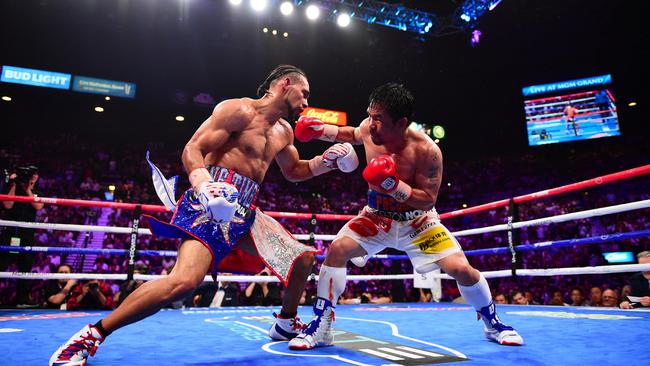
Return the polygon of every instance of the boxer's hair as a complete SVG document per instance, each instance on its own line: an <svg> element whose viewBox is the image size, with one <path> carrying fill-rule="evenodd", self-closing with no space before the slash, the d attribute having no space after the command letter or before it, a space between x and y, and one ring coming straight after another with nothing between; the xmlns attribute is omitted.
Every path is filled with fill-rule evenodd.
<svg viewBox="0 0 650 366"><path fill-rule="evenodd" d="M257 95L260 97L264 96L275 83L279 79L286 76L290 78L291 81L297 81L300 76L307 78L307 77L304 71L292 65L280 65L273 69L261 85L257 88Z"/></svg>
<svg viewBox="0 0 650 366"><path fill-rule="evenodd" d="M405 116L410 122L413 112L415 99L411 92L402 84L394 83L387 83L376 88L369 97L369 103L371 106L376 104L384 108L395 121Z"/></svg>

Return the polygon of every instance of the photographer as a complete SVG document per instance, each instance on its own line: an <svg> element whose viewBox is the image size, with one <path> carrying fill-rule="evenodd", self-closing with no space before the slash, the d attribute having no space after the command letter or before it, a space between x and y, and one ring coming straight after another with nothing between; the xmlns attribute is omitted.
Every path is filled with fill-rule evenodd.
<svg viewBox="0 0 650 366"><path fill-rule="evenodd" d="M67 303L67 310L91 309L102 310L109 310L113 308L113 294L111 288L107 283L96 280L90 280L85 283L77 285L73 290L71 295Z"/></svg>
<svg viewBox="0 0 650 366"><path fill-rule="evenodd" d="M9 195L24 196L35 196L34 187L39 178L38 172L38 168L34 166L17 167L14 172L5 171L5 193ZM5 210L2 217L7 220L29 222L34 222L36 218L36 212L43 208L43 203L31 203L8 201L3 201L2 203ZM29 246L33 245L34 233L34 229L10 227L4 227L0 239L1 245L24 246ZM33 264L33 258L31 254L27 253L22 253L0 252L0 271L4 271L8 267L9 263L17 260L18 267L20 272L30 272ZM29 280L17 280L16 291L16 303L19 305L30 304L29 293L31 286Z"/></svg>

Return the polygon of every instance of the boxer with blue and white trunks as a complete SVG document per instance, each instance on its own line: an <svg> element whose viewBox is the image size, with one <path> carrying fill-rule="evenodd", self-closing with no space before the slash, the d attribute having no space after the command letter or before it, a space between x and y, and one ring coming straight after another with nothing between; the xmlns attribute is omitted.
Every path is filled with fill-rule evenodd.
<svg viewBox="0 0 650 366"><path fill-rule="evenodd" d="M270 337L277 340L287 340L296 336L302 325L297 317L297 306L314 262L315 249L304 246L291 237L278 223L254 207L255 197L269 167L275 160L286 179L295 182L305 180L335 169L351 173L358 165L358 159L351 144L336 144L309 160L300 160L298 152L293 144L294 136L292 128L287 120L294 121L307 106L310 93L309 84L303 71L291 65L280 65L270 73L258 90L259 99L243 98L225 100L217 105L210 116L197 130L183 150L182 160L192 187L176 205L174 217L169 224L150 219L154 234L183 237L174 269L168 276L144 283L128 296L117 309L95 324L89 324L74 335L51 356L50 365L83 365L110 333L124 326L150 316L172 301L184 298L235 249L260 257L273 273L286 284L281 312L269 332Z"/></svg>

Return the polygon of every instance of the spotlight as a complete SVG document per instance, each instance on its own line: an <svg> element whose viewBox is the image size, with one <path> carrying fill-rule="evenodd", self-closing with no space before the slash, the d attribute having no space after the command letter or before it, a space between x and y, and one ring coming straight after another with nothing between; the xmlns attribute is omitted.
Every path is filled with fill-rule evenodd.
<svg viewBox="0 0 650 366"><path fill-rule="evenodd" d="M262 29L263 33L268 33L268 29L269 28L265 27Z"/></svg>
<svg viewBox="0 0 650 366"><path fill-rule="evenodd" d="M113 192L114 190L115 192L116 186L112 184L108 186L109 191Z"/></svg>
<svg viewBox="0 0 650 366"><path fill-rule="evenodd" d="M451 185L450 181L449 183L448 181L447 186L450 187Z"/></svg>
<svg viewBox="0 0 650 366"><path fill-rule="evenodd" d="M629 107L633 107L637 106L637 102L629 102L628 105ZM6 97L3 97L3 100L5 100L4 98Z"/></svg>
<svg viewBox="0 0 650 366"><path fill-rule="evenodd" d="M256 11L261 11L265 9L267 4L267 1L265 0L251 0L250 4L252 8Z"/></svg>
<svg viewBox="0 0 650 366"><path fill-rule="evenodd" d="M230 0L230 3L234 5L240 5L242 1L243 0Z"/></svg>
<svg viewBox="0 0 650 366"><path fill-rule="evenodd" d="M345 13L341 13L343 14L338 15L337 20L337 24L341 27L347 27L350 23L351 19L349 15Z"/></svg>
<svg viewBox="0 0 650 366"><path fill-rule="evenodd" d="M294 8L293 4L289 1L285 1L281 4L280 9L281 13L286 16L291 15L294 9Z"/></svg>
<svg viewBox="0 0 650 366"><path fill-rule="evenodd" d="M272 33L274 36L277 35L277 30L273 29L275 30L272 30Z"/></svg>
<svg viewBox="0 0 650 366"><path fill-rule="evenodd" d="M480 43L480 38L482 34L482 33L480 30L476 29L472 31L471 43L472 47L474 47Z"/></svg>
<svg viewBox="0 0 650 366"><path fill-rule="evenodd" d="M284 32L283 35L286 39L288 36L288 32Z"/></svg>
<svg viewBox="0 0 650 366"><path fill-rule="evenodd" d="M439 139L435 139L434 142L434 143L439 144L440 142L440 140Z"/></svg>
<svg viewBox="0 0 650 366"><path fill-rule="evenodd" d="M12 98L8 96L2 96L2 98L0 98L4 101L8 102L12 101Z"/></svg>
<svg viewBox="0 0 650 366"><path fill-rule="evenodd" d="M181 122L185 120L184 116L180 115L179 115L175 117L175 120L179 122Z"/></svg>
<svg viewBox="0 0 650 366"><path fill-rule="evenodd" d="M469 206L467 204L463 203L462 206L463 208L467 208Z"/></svg>
<svg viewBox="0 0 650 366"><path fill-rule="evenodd" d="M105 100L108 101L112 100L111 99L110 96L105 96Z"/></svg>
<svg viewBox="0 0 650 366"><path fill-rule="evenodd" d="M320 13L320 10L318 6L311 4L313 5L309 5L306 10L306 16L311 20L315 20L319 17Z"/></svg>
<svg viewBox="0 0 650 366"><path fill-rule="evenodd" d="M95 111L100 113L103 112L104 112L104 108L99 106L98 106L94 108Z"/></svg>

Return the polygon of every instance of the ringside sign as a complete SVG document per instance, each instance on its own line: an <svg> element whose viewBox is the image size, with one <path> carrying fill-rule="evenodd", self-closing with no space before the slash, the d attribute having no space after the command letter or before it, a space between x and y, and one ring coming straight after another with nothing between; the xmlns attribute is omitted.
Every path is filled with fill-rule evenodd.
<svg viewBox="0 0 650 366"><path fill-rule="evenodd" d="M307 107L301 114L301 116L306 116L319 118L321 120L325 123L340 126L347 126L347 114L344 112L317 108Z"/></svg>

